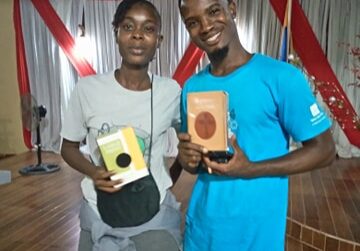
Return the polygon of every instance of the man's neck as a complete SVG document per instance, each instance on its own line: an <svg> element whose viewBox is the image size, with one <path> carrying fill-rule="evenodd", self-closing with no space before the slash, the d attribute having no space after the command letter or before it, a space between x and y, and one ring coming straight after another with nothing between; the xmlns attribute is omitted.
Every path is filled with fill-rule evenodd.
<svg viewBox="0 0 360 251"><path fill-rule="evenodd" d="M241 46L226 48L215 53L211 55L208 55L211 63L211 73L214 75L219 76L223 76L228 74L245 64L249 61L252 55L248 52L240 45Z"/></svg>

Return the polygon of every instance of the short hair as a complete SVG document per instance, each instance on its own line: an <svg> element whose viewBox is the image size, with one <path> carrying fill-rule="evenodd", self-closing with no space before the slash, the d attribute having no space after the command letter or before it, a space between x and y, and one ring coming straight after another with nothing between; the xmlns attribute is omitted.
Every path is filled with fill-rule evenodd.
<svg viewBox="0 0 360 251"><path fill-rule="evenodd" d="M182 0L178 0L178 4L179 10L181 7ZM228 4L229 3L233 0L228 0Z"/></svg>
<svg viewBox="0 0 360 251"><path fill-rule="evenodd" d="M158 21L161 28L161 17L156 7L150 2L146 0L123 0L118 6L115 13L114 18L112 22L113 29L115 32L121 22L125 19L125 16L130 9L136 4L143 5L148 7L153 11Z"/></svg>

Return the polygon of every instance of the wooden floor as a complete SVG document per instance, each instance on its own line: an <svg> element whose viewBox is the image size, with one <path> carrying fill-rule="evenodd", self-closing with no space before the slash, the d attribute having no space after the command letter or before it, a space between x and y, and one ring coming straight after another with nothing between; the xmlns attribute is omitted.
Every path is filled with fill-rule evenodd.
<svg viewBox="0 0 360 251"><path fill-rule="evenodd" d="M20 168L37 162L34 153L27 153L21 155L8 158L0 161L0 170L11 170L12 174L12 184L0 185L0 251L29 251L52 250L64 251L69 250L76 250L76 246L78 241L79 227L78 213L79 209L79 200L81 199L80 182L83 177L64 163L60 156L52 154L43 154L44 163L57 164L61 166L61 170L57 173L24 177L17 174Z"/></svg>
<svg viewBox="0 0 360 251"><path fill-rule="evenodd" d="M57 173L24 177L18 174L18 170L22 167L36 163L36 155L30 152L20 155L6 158L0 161L0 170L12 170L12 183L0 186L0 251L36 251L47 250L69 251L76 250L79 231L78 210L81 197L80 186L81 175L67 166L60 156L49 153L43 153L43 162L61 165L61 170ZM316 250L339 251L360 251L360 159L345 160L339 159L333 166L312 172L291 177L290 186L288 222L287 229L287 250L291 251ZM173 189L178 199L182 204L182 213L186 210L189 197L195 177L183 172L179 181Z"/></svg>
<svg viewBox="0 0 360 251"><path fill-rule="evenodd" d="M290 181L288 219L287 234L291 237L318 250L360 250L360 158L354 159L339 159L330 167L298 175L292 176Z"/></svg>

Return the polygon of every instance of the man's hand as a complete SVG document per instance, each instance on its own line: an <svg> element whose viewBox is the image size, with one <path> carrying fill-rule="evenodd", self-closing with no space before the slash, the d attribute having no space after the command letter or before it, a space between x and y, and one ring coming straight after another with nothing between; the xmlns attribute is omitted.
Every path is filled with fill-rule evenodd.
<svg viewBox="0 0 360 251"><path fill-rule="evenodd" d="M97 168L96 169L91 176L92 179L96 188L100 190L105 192L112 193L119 191L122 188L120 187L115 188L114 186L122 183L122 180L111 180L110 177L115 174L114 172L110 172Z"/></svg>
<svg viewBox="0 0 360 251"><path fill-rule="evenodd" d="M228 176L237 177L249 178L254 170L251 167L252 163L248 159L237 143L235 135L231 136L231 144L234 150L233 157L226 163L219 163L215 161L211 161L205 154L203 160L208 169L209 173L215 173L215 174Z"/></svg>
<svg viewBox="0 0 360 251"><path fill-rule="evenodd" d="M238 145L235 137L231 137L231 144L234 150L234 154L232 158L229 162L224 164L215 162L204 156L204 163L216 174L244 178L284 176L310 171L315 169L325 167L331 164L335 157L335 147L330 130L330 128L321 134L311 139L302 142L302 147L282 156L257 162L250 162L249 160L242 150Z"/></svg>
<svg viewBox="0 0 360 251"><path fill-rule="evenodd" d="M179 133L178 136L179 141L178 148L178 160L180 164L184 169L193 174L198 172L198 167L202 158L203 153L207 153L207 151L204 147L197 144L191 143L191 137L189 134L185 133Z"/></svg>

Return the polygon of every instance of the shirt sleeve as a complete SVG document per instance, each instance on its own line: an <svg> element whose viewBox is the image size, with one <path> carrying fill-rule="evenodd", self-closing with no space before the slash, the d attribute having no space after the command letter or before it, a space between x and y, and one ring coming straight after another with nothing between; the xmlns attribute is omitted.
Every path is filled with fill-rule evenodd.
<svg viewBox="0 0 360 251"><path fill-rule="evenodd" d="M173 101L174 109L173 109L174 111L172 123L172 126L175 130L177 132L179 131L181 124L181 117L180 113L181 107L180 109L181 99L181 89L180 86L177 90L177 91L174 102Z"/></svg>
<svg viewBox="0 0 360 251"><path fill-rule="evenodd" d="M309 84L302 72L297 69L291 69L291 70L285 75L279 79L278 86L278 94L279 102L278 106L279 110L279 117L282 124L285 129L295 141L301 142L315 137L328 129L332 125L328 117L322 108L318 103L310 88Z"/></svg>
<svg viewBox="0 0 360 251"><path fill-rule="evenodd" d="M187 91L186 84L182 90L181 94L180 107L180 116L181 124L180 131L182 132L186 132L188 131L187 124Z"/></svg>
<svg viewBox="0 0 360 251"><path fill-rule="evenodd" d="M71 141L78 142L82 141L87 135L87 131L84 112L81 103L79 91L78 84L74 89L71 95L68 105L64 114L64 118L61 131L61 136L66 139Z"/></svg>

